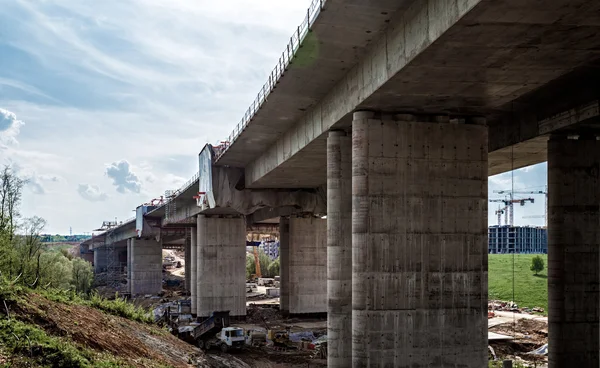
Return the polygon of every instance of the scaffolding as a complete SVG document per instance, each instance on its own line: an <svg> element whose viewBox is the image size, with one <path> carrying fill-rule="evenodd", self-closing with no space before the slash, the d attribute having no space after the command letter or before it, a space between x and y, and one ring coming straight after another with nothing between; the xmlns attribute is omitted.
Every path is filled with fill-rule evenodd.
<svg viewBox="0 0 600 368"><path fill-rule="evenodd" d="M114 236L112 229L118 226L116 219L113 221L104 221L100 229L96 230L104 230L104 241L102 246L105 251L106 263L106 287L118 288L120 279L121 267L115 247Z"/></svg>
<svg viewBox="0 0 600 368"><path fill-rule="evenodd" d="M165 223L169 223L175 220L177 211L176 201L176 197L178 193L178 190L166 190L164 196L166 201L165 210Z"/></svg>

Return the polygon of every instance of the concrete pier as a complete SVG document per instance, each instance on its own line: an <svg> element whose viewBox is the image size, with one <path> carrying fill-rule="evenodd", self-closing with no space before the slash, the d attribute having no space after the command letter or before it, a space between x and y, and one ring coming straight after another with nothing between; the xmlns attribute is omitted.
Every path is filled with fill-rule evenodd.
<svg viewBox="0 0 600 368"><path fill-rule="evenodd" d="M133 239L127 239L127 264L126 262L127 270L127 289L131 294L131 287L132 281L131 283L132 278L131 275L132 275L131 271L132 263L131 258L132 260L131 254L132 256L132 243Z"/></svg>
<svg viewBox="0 0 600 368"><path fill-rule="evenodd" d="M599 314L599 304L600 266L599 260L600 236L600 179L599 175L600 157L600 142L594 137L583 136L576 140L558 136L551 138L548 144L548 190L549 194L548 255L549 333L549 368L579 367L584 368L600 367Z"/></svg>
<svg viewBox="0 0 600 368"><path fill-rule="evenodd" d="M327 309L328 315L327 324L328 346L328 367L350 367L352 363L352 235L351 227L352 223L351 213L352 203L352 184L351 139L344 131L330 131L327 143L327 290L328 300Z"/></svg>
<svg viewBox="0 0 600 368"><path fill-rule="evenodd" d="M197 230L194 228L187 230L184 246L184 258L185 266L184 264L185 280L185 290L189 293L191 290L191 268L190 270L191 264L191 236L189 232L194 232Z"/></svg>
<svg viewBox="0 0 600 368"><path fill-rule="evenodd" d="M352 212L353 282L352 367L468 367L479 368L487 366L487 128L482 125L416 122L414 117L405 115L381 119L370 112L356 112L354 116L352 131Z"/></svg>
<svg viewBox="0 0 600 368"><path fill-rule="evenodd" d="M190 240L190 254L191 258L190 273L190 277L191 283L190 288L191 310L192 315L197 313L197 300L198 296L197 294L198 276L197 269L199 260L198 255L198 244L197 242L199 229L192 229Z"/></svg>
<svg viewBox="0 0 600 368"><path fill-rule="evenodd" d="M302 218L298 217L281 217L280 222L280 251L281 285L280 308L283 314L296 314L323 313L327 312L327 227L326 220L313 217Z"/></svg>
<svg viewBox="0 0 600 368"><path fill-rule="evenodd" d="M95 273L99 273L105 271L107 266L107 255L106 257L107 251L106 246L100 246L102 247L98 247L94 248L93 253L94 271Z"/></svg>
<svg viewBox="0 0 600 368"><path fill-rule="evenodd" d="M215 311L230 311L231 316L246 316L246 308L245 269L246 255L245 245L246 241L246 225L244 217L223 218L198 215L197 222L198 235L197 240L197 257L198 261L197 270L197 297L196 312L199 317L206 317Z"/></svg>
<svg viewBox="0 0 600 368"><path fill-rule="evenodd" d="M152 239L142 239L130 238L131 256L131 294L156 294L162 290L162 247L160 243Z"/></svg>

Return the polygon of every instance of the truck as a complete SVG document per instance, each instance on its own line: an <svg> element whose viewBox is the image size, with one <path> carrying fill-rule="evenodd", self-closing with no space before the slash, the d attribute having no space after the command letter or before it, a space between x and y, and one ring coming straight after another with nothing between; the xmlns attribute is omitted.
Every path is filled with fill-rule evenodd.
<svg viewBox="0 0 600 368"><path fill-rule="evenodd" d="M219 347L223 353L231 349L240 350L244 347L245 342L244 329L237 327L230 327L229 318L229 311L214 311L208 318L201 322L194 325L190 332L190 337L198 347L204 350L208 350L213 347Z"/></svg>

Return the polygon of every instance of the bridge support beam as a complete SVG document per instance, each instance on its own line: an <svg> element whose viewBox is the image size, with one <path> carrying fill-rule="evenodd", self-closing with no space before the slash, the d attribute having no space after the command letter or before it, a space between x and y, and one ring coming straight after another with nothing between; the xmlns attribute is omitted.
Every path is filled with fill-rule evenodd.
<svg viewBox="0 0 600 368"><path fill-rule="evenodd" d="M191 279L190 291L191 313L195 315L197 312L197 304L198 300L197 287L199 281L197 271L199 262L198 253L198 228L192 230L190 240L190 255L191 259L190 272L190 281Z"/></svg>
<svg viewBox="0 0 600 368"><path fill-rule="evenodd" d="M197 268L197 299L196 312L199 317L208 317L213 311L230 311L231 316L246 316L246 308L245 269L246 255L246 223L243 217L226 218L198 215L197 222L198 233L197 238L198 263Z"/></svg>
<svg viewBox="0 0 600 368"><path fill-rule="evenodd" d="M330 131L327 143L327 290L328 302L327 307L328 367L336 367L343 368L352 366L352 230L352 219L351 215L352 201L351 148L351 138L342 131Z"/></svg>
<svg viewBox="0 0 600 368"><path fill-rule="evenodd" d="M549 368L578 367L587 368L600 366L599 315L599 296L600 274L599 252L600 248L600 179L599 175L600 155L600 142L594 137L582 136L576 140L563 137L552 137L548 144L548 188L549 196L548 253L549 331Z"/></svg>
<svg viewBox="0 0 600 368"><path fill-rule="evenodd" d="M152 239L143 239L131 238L130 243L131 253L129 254L131 267L131 294L158 294L162 289L162 247L160 243Z"/></svg>
<svg viewBox="0 0 600 368"><path fill-rule="evenodd" d="M280 251L281 285L280 308L284 314L300 314L323 313L327 312L327 227L326 220L313 217L304 218L291 216L280 218Z"/></svg>
<svg viewBox="0 0 600 368"><path fill-rule="evenodd" d="M352 131L352 245L353 249L352 286L352 353L353 367L388 366L432 367L438 366L485 367L487 362L487 128L481 125L415 122L412 116L403 115L387 118L376 118L371 112L356 112L354 116Z"/></svg>

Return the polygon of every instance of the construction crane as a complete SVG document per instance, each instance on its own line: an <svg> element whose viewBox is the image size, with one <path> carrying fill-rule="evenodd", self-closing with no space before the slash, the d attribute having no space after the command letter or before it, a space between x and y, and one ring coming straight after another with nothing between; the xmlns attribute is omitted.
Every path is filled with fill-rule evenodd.
<svg viewBox="0 0 600 368"><path fill-rule="evenodd" d="M494 193L510 195L511 199L514 194L533 194L544 195L545 197L545 203L544 207L545 211L543 217L544 217L545 225L547 228L548 218L548 194L547 185L546 185L544 190L528 191L523 191L501 190L494 190ZM526 217L529 218L535 218L533 217Z"/></svg>
<svg viewBox="0 0 600 368"><path fill-rule="evenodd" d="M504 214L505 218L505 224L508 224L508 211L509 207L507 206L501 207L499 206L498 210L495 211L495 213L498 217L498 226L501 226L501 215Z"/></svg>
<svg viewBox="0 0 600 368"><path fill-rule="evenodd" d="M514 199L511 194L510 199L490 199L489 202L499 202L504 203L506 209L499 209L496 213L498 216L498 221L500 225L500 214L498 214L498 211L508 211L510 219L510 226L514 226L514 206L513 208L514 203L520 203L521 207L525 205L527 201L534 203L534 198L528 198ZM505 224L508 225L506 221L505 219Z"/></svg>

